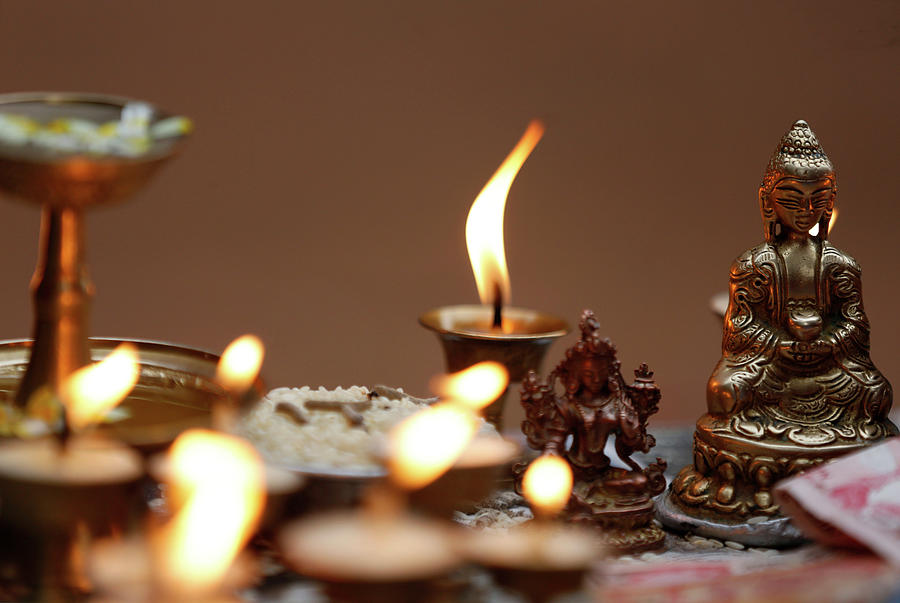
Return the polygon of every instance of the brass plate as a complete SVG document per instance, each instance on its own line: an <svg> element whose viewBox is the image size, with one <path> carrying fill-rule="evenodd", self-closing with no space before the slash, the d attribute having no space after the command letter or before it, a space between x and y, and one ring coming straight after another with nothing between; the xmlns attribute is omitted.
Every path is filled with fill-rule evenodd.
<svg viewBox="0 0 900 603"><path fill-rule="evenodd" d="M127 341L136 345L139 353L141 372L138 384L121 406L127 411L127 418L100 427L100 431L141 449L152 450L166 446L183 430L194 427L208 427L210 423L210 406L225 393L214 379L219 356L213 353L163 342L129 339L89 338L91 361L100 361L121 343ZM0 341L0 400L11 402L28 363L32 339ZM258 380L254 387L261 397L265 391L262 382Z"/></svg>

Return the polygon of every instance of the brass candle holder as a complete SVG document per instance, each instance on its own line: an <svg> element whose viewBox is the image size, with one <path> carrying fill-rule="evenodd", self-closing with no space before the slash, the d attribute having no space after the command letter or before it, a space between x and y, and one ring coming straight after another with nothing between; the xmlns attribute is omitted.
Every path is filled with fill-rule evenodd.
<svg viewBox="0 0 900 603"><path fill-rule="evenodd" d="M511 291L505 253L503 225L507 195L517 174L543 135L545 126L538 120L533 120L519 141L484 187L471 205L466 223L466 240L469 257L482 305L461 305L436 308L422 315L418 322L437 334L443 346L448 372L457 372L481 361L494 361L506 366L510 382L521 382L529 370L538 370L546 350L553 340L568 333L568 325L561 319L531 310L509 307ZM483 411L486 419L500 429L508 387L499 398Z"/></svg>
<svg viewBox="0 0 900 603"><path fill-rule="evenodd" d="M508 371L510 384L521 382L531 370L538 371L548 348L557 339L567 334L569 330L568 324L559 318L532 310L512 307L503 308L503 328L493 328L494 309L485 305L459 305L435 308L419 317L420 325L436 333L444 351L447 372L456 372L483 361L494 361L503 365ZM484 410L484 417L499 429L509 386L501 396Z"/></svg>
<svg viewBox="0 0 900 603"><path fill-rule="evenodd" d="M114 442L77 437L70 440L63 451L55 439L21 440L7 442L0 446L0 494L2 501L0 520L2 556L16 563L22 583L33 590L37 600L66 600L75 594L88 592L91 585L84 572L83 562L88 547L94 539L113 534L121 534L136 510L139 499L139 480L144 476L140 457L130 449Z"/></svg>
<svg viewBox="0 0 900 603"><path fill-rule="evenodd" d="M461 535L458 544L464 556L489 570L498 584L515 591L528 600L537 603L549 600L558 595L579 589L590 567L603 557L603 547L596 531L582 526L576 526L556 521L555 516L568 504L573 484L573 473L567 461L554 454L540 457L530 464L523 477L522 489L534 512L534 520L505 531L468 530Z"/></svg>
<svg viewBox="0 0 900 603"><path fill-rule="evenodd" d="M431 483L422 488L409 493L409 501L412 508L435 517L451 518L455 512L473 512L478 503L482 501L495 491L504 475L509 473L511 465L520 455L520 446L513 441L491 436L482 436L473 439L450 469Z"/></svg>
<svg viewBox="0 0 900 603"><path fill-rule="evenodd" d="M605 555L601 542L595 533L587 528L555 522L547 518L541 518L510 529L504 533L495 533L472 530L460 536L458 546L463 556L488 570L497 584L513 591L529 601L541 603L563 594L576 591L583 586L586 576L593 565L603 559Z"/></svg>
<svg viewBox="0 0 900 603"><path fill-rule="evenodd" d="M0 138L0 192L42 206L39 258L31 286L35 309L34 340L30 361L15 398L16 405L24 406L35 392L44 386L56 390L63 379L90 361L88 339L89 305L95 291L88 274L85 256L84 213L90 208L122 201L143 187L160 167L176 153L184 133L148 141L147 147L129 155L68 150L26 143L14 144ZM128 99L103 95L59 93L20 93L0 95L0 112L37 123L58 123L62 129L81 123L99 124L117 121L126 105L135 103ZM139 103L151 126L170 116L143 103Z"/></svg>
<svg viewBox="0 0 900 603"><path fill-rule="evenodd" d="M342 512L314 515L290 524L283 529L279 539L279 547L287 565L299 573L321 582L330 600L345 602L412 602L426 600L433 593L435 580L445 576L459 566L462 561L453 549L450 528L439 521L419 518L400 511L358 513Z"/></svg>

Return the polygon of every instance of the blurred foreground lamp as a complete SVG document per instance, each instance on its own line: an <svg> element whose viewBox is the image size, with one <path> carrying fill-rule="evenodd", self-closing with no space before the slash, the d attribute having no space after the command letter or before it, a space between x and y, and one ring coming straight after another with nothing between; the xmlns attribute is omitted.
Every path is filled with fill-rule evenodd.
<svg viewBox="0 0 900 603"><path fill-rule="evenodd" d="M460 373L440 379L434 387L445 396L443 400L410 416L389 433L388 465L392 484L373 485L364 510L325 514L301 520L284 530L280 539L285 558L296 571L325 582L328 595L334 600L415 601L427 599L429 582L457 566L460 560L451 543L449 523L420 517L405 512L403 495L396 488L408 491L429 487L445 473L453 473L460 458L470 452L478 429L478 410L492 401L507 385L506 369L495 363L483 363ZM450 488L439 488L439 498L452 498L458 494ZM508 463L518 450L512 445L512 451L502 460Z"/></svg>
<svg viewBox="0 0 900 603"><path fill-rule="evenodd" d="M545 601L566 592L578 589L582 584L587 571L594 562L602 558L603 550L601 540L595 530L554 521L554 517L565 507L571 495L573 476L568 463L559 456L547 454L537 458L528 466L523 479L523 492L534 510L535 520L513 528L505 532L472 530L463 541L463 549L466 556L489 569L498 583L520 593L530 601Z"/></svg>
<svg viewBox="0 0 900 603"><path fill-rule="evenodd" d="M211 594L220 591L230 568L245 544L253 533L262 512L265 499L265 486L261 459L249 443L239 439L209 431L192 430L179 437L173 445L170 453L172 498L177 510L176 515L165 529L159 557L161 578L168 590L183 593Z"/></svg>
<svg viewBox="0 0 900 603"><path fill-rule="evenodd" d="M90 558L90 573L98 591L113 599L145 602L188 603L238 601L232 591L247 584L252 575L250 564L240 556L244 546L254 533L262 513L266 497L264 472L261 459L249 443L237 438L208 430L195 429L184 432L174 443L165 459L165 480L169 487L174 516L163 525L151 525L146 539L138 538L126 541L106 541L93 549Z"/></svg>
<svg viewBox="0 0 900 603"><path fill-rule="evenodd" d="M533 121L519 142L478 195L471 207L466 224L467 247L482 305L461 305L436 308L420 316L419 321L423 326L435 332L443 345L447 370L455 372L482 361L491 360L503 364L509 372L510 381L520 382L529 370L537 370L551 341L568 333L568 326L563 320L536 311L508 306L510 298L510 281L506 262L503 233L503 219L507 195L518 172L542 136L545 127L538 121ZM485 411L485 418L499 428L506 396L505 391Z"/></svg>
<svg viewBox="0 0 900 603"><path fill-rule="evenodd" d="M573 483L573 473L567 461L557 455L542 455L533 461L526 470L522 480L522 490L527 500L531 503L533 511L536 517L553 517L565 507L569 500Z"/></svg>
<svg viewBox="0 0 900 603"><path fill-rule="evenodd" d="M37 591L32 593L39 600L67 599L75 594L86 592L89 586L81 564L86 548L95 537L121 531L137 498L139 480L143 474L141 459L134 451L116 442L89 437L83 433L128 395L137 380L138 370L136 349L129 344L121 344L101 362L76 370L59 385L65 407L63 436L9 441L0 446L0 489L3 507L0 523L5 534L3 545L13 549L25 583Z"/></svg>

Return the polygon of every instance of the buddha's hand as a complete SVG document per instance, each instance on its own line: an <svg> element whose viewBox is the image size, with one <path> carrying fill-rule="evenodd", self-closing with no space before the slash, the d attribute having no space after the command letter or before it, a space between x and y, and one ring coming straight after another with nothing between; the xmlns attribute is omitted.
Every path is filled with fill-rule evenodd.
<svg viewBox="0 0 900 603"><path fill-rule="evenodd" d="M788 341L782 340L779 344L779 351L781 355L790 360L801 363L808 363L828 357L833 353L833 344L829 341L822 339L818 339L811 341Z"/></svg>

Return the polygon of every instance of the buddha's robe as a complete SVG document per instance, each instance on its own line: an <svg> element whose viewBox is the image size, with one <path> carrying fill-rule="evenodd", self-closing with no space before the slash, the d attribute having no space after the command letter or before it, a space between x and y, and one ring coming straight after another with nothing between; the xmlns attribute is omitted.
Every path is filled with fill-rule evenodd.
<svg viewBox="0 0 900 603"><path fill-rule="evenodd" d="M863 309L860 270L856 261L827 242L817 243L815 299L788 300L787 269L776 245L765 243L742 254L732 265L730 277L730 300L724 323L723 354L709 381L707 402L710 414L732 416L732 429L748 437L784 437L798 444L815 445L840 440L870 439L889 435L890 423L885 420L892 403L892 387L873 364L869 355L869 324ZM797 348L817 346L826 350L826 354L798 354L787 358L780 348L799 339L794 312L804 306L821 317L821 327L809 341L799 342Z"/></svg>

